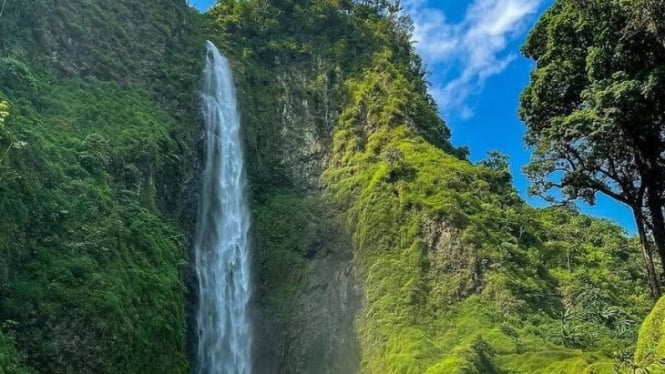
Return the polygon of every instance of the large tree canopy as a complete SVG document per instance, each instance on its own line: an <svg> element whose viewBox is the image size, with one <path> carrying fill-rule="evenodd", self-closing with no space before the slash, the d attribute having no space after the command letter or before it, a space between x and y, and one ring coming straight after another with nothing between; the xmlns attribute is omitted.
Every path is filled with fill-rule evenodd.
<svg viewBox="0 0 665 374"><path fill-rule="evenodd" d="M531 191L553 200L555 196L565 199L582 199L594 204L596 193L600 192L632 207L645 249L645 258L651 283L655 282L650 256L649 233L657 247L661 258L665 258L665 224L662 209L665 186L661 180L665 167L665 117L665 21L663 2L652 0L558 0L540 20L530 35L523 49L524 54L537 62L531 77L531 82L522 94L520 114L527 126L526 142L535 149L532 160L525 170L534 183ZM553 188L561 194L551 194Z"/></svg>

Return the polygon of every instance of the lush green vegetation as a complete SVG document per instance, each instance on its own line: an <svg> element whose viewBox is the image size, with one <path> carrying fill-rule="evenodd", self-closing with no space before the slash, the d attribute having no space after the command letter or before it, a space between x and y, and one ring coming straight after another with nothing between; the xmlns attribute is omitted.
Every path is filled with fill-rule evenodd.
<svg viewBox="0 0 665 374"><path fill-rule="evenodd" d="M15 139L8 154L2 197L2 222L6 225L1 243L7 267L2 289L3 307L0 314L3 321L11 321L8 327L29 362L41 371L58 372L72 366L77 372L112 371L155 367L146 357L153 357L168 368L185 366L183 339L184 331L182 268L184 245L182 237L174 227L161 219L156 209L156 186L160 169L170 166L166 149L173 148L167 135L168 117L156 111L144 92L122 89L113 84L88 84L80 82L64 82L36 92L30 102L21 94L14 95L12 111L6 122ZM181 355L173 355L173 348L179 346Z"/></svg>
<svg viewBox="0 0 665 374"><path fill-rule="evenodd" d="M335 136L333 159L325 177L332 199L345 213L353 234L357 267L365 287L366 308L358 318L363 373L539 372L548 373L614 372L614 355L633 344L635 324L650 306L640 270L638 249L613 225L561 209L535 210L524 205L511 189L506 167L499 157L477 167L444 152L421 138L411 124L419 108L409 89L409 73L389 52L379 54L362 78L348 81L349 99Z"/></svg>
<svg viewBox="0 0 665 374"><path fill-rule="evenodd" d="M76 2L58 3L8 1L0 26L3 35L12 35L0 43L0 148L0 373L46 372L51 373L187 372L185 311L186 235L190 224L182 213L186 203L183 186L192 177L196 110L192 94L199 78L200 58L195 53L203 43L201 19L183 4L156 2L137 7L129 2Z"/></svg>
<svg viewBox="0 0 665 374"><path fill-rule="evenodd" d="M477 166L466 160L466 150L449 145L450 133L427 92L423 67L410 42L411 22L397 13L392 2L330 0L222 1L206 15L195 14L181 2L151 0L138 6L129 0L52 2L10 0L0 20L0 58L0 373L118 373L187 372L187 279L192 279L186 251L196 206L197 163L200 159L196 93L205 36L222 48L234 65L243 115L253 216L257 367L288 373L609 373L659 365L662 323L660 303L641 329L635 359L632 355L638 326L652 305L644 278L639 241L608 222L587 217L570 208L533 209L521 201L513 189L505 158L497 153Z"/></svg>
<svg viewBox="0 0 665 374"><path fill-rule="evenodd" d="M634 359L633 366L641 369L645 368L650 369L652 373L665 372L663 365L665 362L663 359L665 356L665 338L663 334L665 331L665 310L664 312L665 299L661 299L656 305L650 314L648 315L640 329Z"/></svg>
<svg viewBox="0 0 665 374"><path fill-rule="evenodd" d="M13 339L5 335L3 331L0 331L0 373L28 373L30 372L21 367L22 356L16 350ZM10 135L5 126L4 121L9 114L9 107L6 101L0 101L0 141L2 141L2 145L6 152L14 147L13 142L10 138ZM0 264L0 269L3 279L7 277L8 269L6 256L2 256ZM5 165L4 161L7 156L6 154L0 161L0 176L8 174L9 170Z"/></svg>
<svg viewBox="0 0 665 374"><path fill-rule="evenodd" d="M665 267L665 218L663 210L665 191L661 178L665 170L665 143L662 138L665 125L662 116L665 94L663 59L665 55L665 38L663 31L665 10L659 1L591 1L581 4L577 1L558 0L543 16L532 32L524 48L525 54L538 62L530 83L522 95L520 112L527 125L527 143L535 148L534 158L525 170L534 181L533 191L542 194L557 188L566 199L583 199L593 204L597 193L602 193L630 207L633 211L642 244L646 272L654 298L660 297L659 278L654 268L652 253L655 249Z"/></svg>
<svg viewBox="0 0 665 374"><path fill-rule="evenodd" d="M447 142L449 134L425 89L421 67L408 42L409 23L384 9L338 1L225 2L211 11L215 41L226 49L236 66L246 120L254 206L261 308L270 312L266 329L276 325L287 329L296 343L317 346L317 341L299 336L315 318L296 319L300 308L312 309L302 294L322 262L330 266L325 253L341 253L335 248L349 230L354 249L354 270L364 289L356 322L363 372L547 372L611 372L631 350L638 324L651 305L643 278L637 241L626 239L618 227L563 209L536 210L525 206L513 192L503 159L497 156L476 167L464 160L464 150L453 149ZM290 158L313 143L333 150L323 176L324 195L319 197L318 164L303 171L304 158ZM314 174L315 178L301 183L303 175ZM301 135L313 130L315 141ZM340 214L346 228L338 228ZM322 27L336 32L317 33ZM287 361L302 358L287 354Z"/></svg>

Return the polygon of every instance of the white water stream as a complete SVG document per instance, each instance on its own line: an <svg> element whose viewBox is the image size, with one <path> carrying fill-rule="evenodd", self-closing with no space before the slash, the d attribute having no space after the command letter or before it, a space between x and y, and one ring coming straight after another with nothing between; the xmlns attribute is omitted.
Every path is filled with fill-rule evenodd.
<svg viewBox="0 0 665 374"><path fill-rule="evenodd" d="M198 334L197 371L201 374L251 374L251 333L248 306L251 292L248 238L249 214L245 194L246 180L240 134L240 122L233 76L229 63L209 40L206 44L206 57L202 102L206 133L205 142L205 167L201 192L195 243L196 268L199 284L199 299L197 320Z"/></svg>

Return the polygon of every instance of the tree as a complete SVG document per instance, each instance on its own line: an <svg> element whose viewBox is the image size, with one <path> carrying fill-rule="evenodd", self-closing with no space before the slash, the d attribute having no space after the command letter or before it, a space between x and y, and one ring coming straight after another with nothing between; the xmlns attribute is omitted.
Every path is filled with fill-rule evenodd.
<svg viewBox="0 0 665 374"><path fill-rule="evenodd" d="M654 0L557 0L538 22L523 48L523 53L537 62L530 83L521 96L520 115L527 126L526 143L535 148L532 162L524 169L534 183L530 192L542 195L551 200L567 200L582 199L592 204L599 192L627 205L632 209L642 244L647 276L653 296L659 296L660 292L651 254L653 241L665 268L665 218L662 210L665 194L665 181L661 180L665 169L665 68L664 15L662 2ZM555 189L561 194L556 198L547 191Z"/></svg>
<svg viewBox="0 0 665 374"><path fill-rule="evenodd" d="M0 7L0 16L1 18L3 14L8 0L3 0L2 5Z"/></svg>
<svg viewBox="0 0 665 374"><path fill-rule="evenodd" d="M371 8L382 13L395 14L402 10L401 4L400 0L354 0L359 5Z"/></svg>
<svg viewBox="0 0 665 374"><path fill-rule="evenodd" d="M7 102L0 100L0 151L4 148L7 149L0 153L0 182L2 179L2 172L1 174L2 166L4 161L7 157L7 155L13 146L13 142L12 142L8 133L5 128L4 122L6 117L9 115L9 107Z"/></svg>

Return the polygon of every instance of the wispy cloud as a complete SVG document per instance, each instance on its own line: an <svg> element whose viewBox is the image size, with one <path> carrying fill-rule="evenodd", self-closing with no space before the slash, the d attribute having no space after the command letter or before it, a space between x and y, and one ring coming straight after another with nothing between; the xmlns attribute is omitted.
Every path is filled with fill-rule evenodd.
<svg viewBox="0 0 665 374"><path fill-rule="evenodd" d="M517 56L515 51L509 51L510 43L523 35L526 30L527 23L538 10L544 0L471 0L462 18L451 22L444 11L432 6L428 0L405 0L403 4L404 10L413 18L415 27L413 38L417 50L430 70L431 92L445 115L469 119L473 114L473 106L469 101L481 92L485 82L489 77L502 73Z"/></svg>

